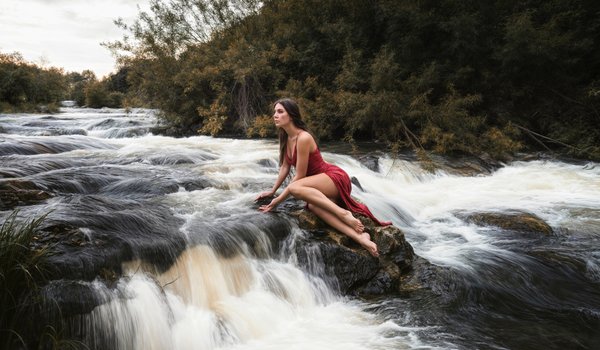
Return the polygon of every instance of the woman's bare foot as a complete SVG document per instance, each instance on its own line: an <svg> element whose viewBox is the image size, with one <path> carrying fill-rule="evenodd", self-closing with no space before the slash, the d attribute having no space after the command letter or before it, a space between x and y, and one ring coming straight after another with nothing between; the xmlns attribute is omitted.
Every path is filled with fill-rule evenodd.
<svg viewBox="0 0 600 350"><path fill-rule="evenodd" d="M340 218L345 224L349 226L358 233L363 233L364 231L364 226L362 222L357 218L355 218L349 210L346 210L345 212Z"/></svg>
<svg viewBox="0 0 600 350"><path fill-rule="evenodd" d="M359 242L372 256L377 257L379 256L377 245L371 240L370 236L367 232L363 232L360 236L360 240Z"/></svg>

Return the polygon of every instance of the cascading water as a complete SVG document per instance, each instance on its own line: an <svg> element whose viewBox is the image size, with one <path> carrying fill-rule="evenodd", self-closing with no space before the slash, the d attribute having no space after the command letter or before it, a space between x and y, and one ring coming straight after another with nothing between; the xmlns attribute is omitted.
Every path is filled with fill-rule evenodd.
<svg viewBox="0 0 600 350"><path fill-rule="evenodd" d="M293 246L306 234L286 215L257 212L252 202L257 193L271 186L277 175L277 145L271 141L222 139L199 136L179 139L152 135L149 129L157 122L153 111L66 108L56 115L0 115L0 183L48 192L52 198L20 208L20 217L38 216L48 212L48 225L65 224L81 232L53 262L71 276L81 276L77 284L92 291L93 307L66 321L71 333L92 349L475 349L593 348L600 343L600 167L597 163L571 164L558 161L514 162L488 174L464 177L442 169L432 174L421 169L417 162L381 157L377 173L350 156L324 152L325 159L344 168L361 183L352 193L377 215L402 229L418 255L440 268L438 289L365 301L338 295L316 254L307 269L298 266ZM476 212L506 213L519 210L537 215L553 228L552 235L526 234L470 222L464 216ZM89 275L99 261L120 273L118 279Z"/></svg>

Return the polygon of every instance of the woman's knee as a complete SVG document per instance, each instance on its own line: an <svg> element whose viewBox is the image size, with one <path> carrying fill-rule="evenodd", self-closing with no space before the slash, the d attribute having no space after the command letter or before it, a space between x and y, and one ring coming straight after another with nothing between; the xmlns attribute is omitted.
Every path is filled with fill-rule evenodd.
<svg viewBox="0 0 600 350"><path fill-rule="evenodd" d="M288 186L288 188L290 193L293 197L298 198L301 194L302 190L301 189L302 186L301 186L296 183L293 183Z"/></svg>

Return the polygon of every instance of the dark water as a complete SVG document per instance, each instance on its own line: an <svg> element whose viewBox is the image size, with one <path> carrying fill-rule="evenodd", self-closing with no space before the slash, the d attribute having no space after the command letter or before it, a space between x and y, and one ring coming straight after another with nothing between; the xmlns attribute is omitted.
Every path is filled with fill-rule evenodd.
<svg viewBox="0 0 600 350"><path fill-rule="evenodd" d="M416 161L380 158L378 171L370 170L355 159L329 148L324 158L343 167L359 180L364 192L355 187L355 195L381 217L402 228L417 254L434 265L421 283L428 288L369 301L350 299L337 294L316 254L309 270L298 268L293 247L305 234L285 215L258 214L252 204L255 194L271 186L277 174L277 145L270 141L237 140L196 137L180 139L150 135L149 130L157 122L152 111L65 109L58 115L0 115L0 186L46 192L51 198L20 207L20 216L29 217L49 213L45 227L63 227L59 254L53 258L58 278L45 289L50 297L65 301L73 293L81 296L78 304L65 311L65 328L91 348L148 349L575 349L600 349L600 167L595 163L574 165L555 161L515 162L488 174L462 176L443 169L433 174L422 170ZM517 210L537 215L552 227L552 234L513 231L471 223L464 218L473 212L506 213Z"/></svg>

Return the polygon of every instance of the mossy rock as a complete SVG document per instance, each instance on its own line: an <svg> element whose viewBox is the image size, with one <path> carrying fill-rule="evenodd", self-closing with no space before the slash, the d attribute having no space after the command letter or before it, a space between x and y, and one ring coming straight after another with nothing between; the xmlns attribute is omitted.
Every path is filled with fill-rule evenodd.
<svg viewBox="0 0 600 350"><path fill-rule="evenodd" d="M512 211L508 212L485 212L462 214L457 215L468 222L470 222L480 226L493 226L512 231L522 232L541 233L545 235L551 235L554 231L545 221L534 214L520 211Z"/></svg>

